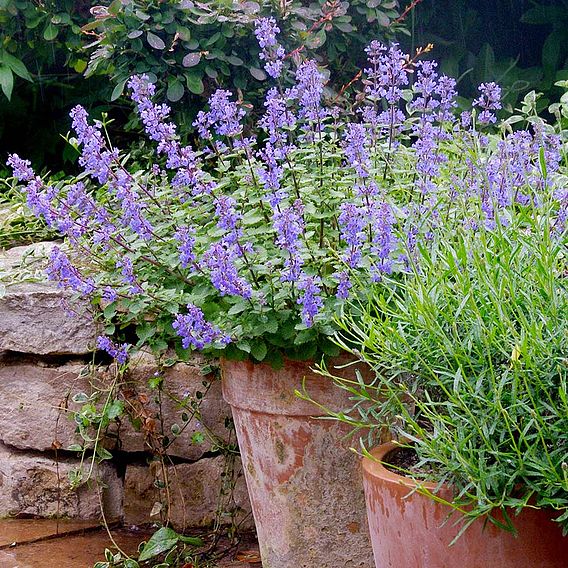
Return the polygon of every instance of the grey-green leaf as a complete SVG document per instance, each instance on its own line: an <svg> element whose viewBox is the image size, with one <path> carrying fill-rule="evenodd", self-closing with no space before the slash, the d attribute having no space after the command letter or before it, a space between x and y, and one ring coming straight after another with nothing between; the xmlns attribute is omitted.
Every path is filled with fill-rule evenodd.
<svg viewBox="0 0 568 568"><path fill-rule="evenodd" d="M46 27L44 31L43 36L46 41L50 41L54 40L57 36L59 32L59 30L56 26L51 23L49 23Z"/></svg>
<svg viewBox="0 0 568 568"><path fill-rule="evenodd" d="M259 361L263 361L267 354L267 347L264 341L260 340L261 341L256 341L252 344L251 349L251 353L255 359Z"/></svg>
<svg viewBox="0 0 568 568"><path fill-rule="evenodd" d="M252 76L256 79L260 81L262 81L266 80L267 76L264 70L258 68L252 67L249 70Z"/></svg>
<svg viewBox="0 0 568 568"><path fill-rule="evenodd" d="M201 58L201 53L199 52L193 52L185 55L182 61L182 65L185 67L192 67L196 65L200 62Z"/></svg>
<svg viewBox="0 0 568 568"><path fill-rule="evenodd" d="M118 83L114 88L111 95L111 99L109 100L113 101L117 100L123 93L126 82L126 80L123 80Z"/></svg>
<svg viewBox="0 0 568 568"><path fill-rule="evenodd" d="M184 91L184 85L176 78L172 78L174 79L168 80L168 86L167 90L166 95L169 101L173 102L177 102L183 97Z"/></svg>
<svg viewBox="0 0 568 568"><path fill-rule="evenodd" d="M155 34L151 32L147 32L146 36L148 41L149 45L155 49L162 50L164 50L166 46L165 42L158 36Z"/></svg>
<svg viewBox="0 0 568 568"><path fill-rule="evenodd" d="M25 65L21 60L6 52L4 52L1 57L1 61L11 69L13 73L22 78L28 81L32 81L32 78Z"/></svg>

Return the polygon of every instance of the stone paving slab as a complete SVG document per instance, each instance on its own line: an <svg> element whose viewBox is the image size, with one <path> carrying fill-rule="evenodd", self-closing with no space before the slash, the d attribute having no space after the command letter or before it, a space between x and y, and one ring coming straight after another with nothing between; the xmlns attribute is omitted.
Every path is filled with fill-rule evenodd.
<svg viewBox="0 0 568 568"><path fill-rule="evenodd" d="M97 521L86 521L46 519L39 521L35 519L5 519L0 521L0 548L14 543L21 544L33 542L38 540L56 536L63 536L91 529L100 528L101 524Z"/></svg>
<svg viewBox="0 0 568 568"><path fill-rule="evenodd" d="M46 519L0 519L0 568L92 568L97 561L104 561L104 548L113 549L113 545L106 531L97 522L60 520ZM228 558L221 560L216 566L204 564L208 568L262 568L261 563L247 560L258 560L258 547L253 537L249 536L244 541L239 552ZM120 547L129 554L134 554L140 542L149 539L154 529L131 530L123 529L112 529L112 536Z"/></svg>

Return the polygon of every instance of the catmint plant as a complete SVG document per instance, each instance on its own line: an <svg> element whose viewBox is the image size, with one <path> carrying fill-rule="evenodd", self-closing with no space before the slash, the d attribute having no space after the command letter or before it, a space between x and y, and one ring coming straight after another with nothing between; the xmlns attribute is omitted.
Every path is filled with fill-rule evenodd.
<svg viewBox="0 0 568 568"><path fill-rule="evenodd" d="M295 71L296 84L284 88L278 81L286 57L278 41L278 28L272 19L259 19L255 31L268 74L275 80L262 107L251 112L227 89L214 92L194 123L200 144L183 145L167 105L155 99L156 86L145 75L131 77L127 87L147 136L155 146L155 157L146 169L136 166L108 140L105 122L91 119L81 105L71 111L82 174L75 179L49 185L34 173L27 161L13 155L7 160L34 213L65 236L65 244L54 253L48 275L60 284L99 307L108 331L160 351L175 343L180 354L192 348L279 365L284 357L307 359L340 352L331 339L337 328L333 317L341 313L345 302L361 294L372 283L407 272L413 255L410 243L428 235L446 215L470 227L505 219L504 207L527 199L515 176L536 175L534 159L525 157L524 146L544 148L550 177L558 170L558 139L547 129L536 126L527 141L503 134L499 150L483 130L496 128L489 116L499 109L497 86L485 85L465 126L455 116L455 80L438 74L435 63L404 55L398 45L386 46L374 41L368 48L369 64L353 111L327 103L325 76L315 61L301 61ZM514 162L518 170L514 176L507 167Z"/></svg>

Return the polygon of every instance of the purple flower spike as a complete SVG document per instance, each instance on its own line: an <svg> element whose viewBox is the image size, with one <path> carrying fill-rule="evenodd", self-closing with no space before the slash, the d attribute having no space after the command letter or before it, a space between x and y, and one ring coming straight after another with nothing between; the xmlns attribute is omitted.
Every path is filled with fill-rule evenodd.
<svg viewBox="0 0 568 568"><path fill-rule="evenodd" d="M178 242L178 250L182 267L185 268L195 263L196 259L193 249L195 242L195 228L191 227L181 227L175 232L174 237Z"/></svg>
<svg viewBox="0 0 568 568"><path fill-rule="evenodd" d="M277 233L276 244L289 253L289 257L284 264L288 269L281 275L281 280L291 282L295 281L299 278L303 261L299 253L301 244L300 237L304 231L303 212L303 207L301 202L297 200L292 207L289 207L280 211L276 211L273 217L273 222Z"/></svg>
<svg viewBox="0 0 568 568"><path fill-rule="evenodd" d="M211 127L218 136L236 137L242 133L242 126L241 121L245 114L245 111L239 107L237 103L230 100L232 93L226 90L219 89L211 95L209 102L210 109L208 112L200 111L194 124L203 138L207 139L211 139Z"/></svg>
<svg viewBox="0 0 568 568"><path fill-rule="evenodd" d="M341 271L343 272L337 273L334 276L339 280L336 294L339 299L348 299L352 285L349 275L348 271Z"/></svg>
<svg viewBox="0 0 568 568"><path fill-rule="evenodd" d="M66 254L58 247L54 247L51 252L49 262L46 272L49 280L57 282L60 288L70 289L83 295L88 296L92 294L95 290L95 286L92 279L83 277L75 266L73 266Z"/></svg>
<svg viewBox="0 0 568 568"><path fill-rule="evenodd" d="M261 47L260 59L266 62L264 67L269 76L273 78L277 78L281 75L285 53L284 49L278 42L276 37L281 31L273 17L268 18L260 18L255 21L255 34L260 47Z"/></svg>
<svg viewBox="0 0 568 568"><path fill-rule="evenodd" d="M243 216L236 210L237 203L235 199L229 196L219 196L215 201L215 212L218 218L217 226L222 229L226 230L230 233L228 237L227 241L233 243L237 241L239 236L239 232L236 227Z"/></svg>
<svg viewBox="0 0 568 568"><path fill-rule="evenodd" d="M94 127L88 124L88 112L80 105L76 105L69 114L72 119L72 126L76 133L79 144L83 146L79 162L88 174L102 184L106 183L112 175L111 164L118 159L118 150L110 151L105 149L103 137L100 131L101 125L97 122Z"/></svg>
<svg viewBox="0 0 568 568"><path fill-rule="evenodd" d="M298 100L300 105L300 116L314 122L320 121L327 115L327 111L321 106L324 86L324 77L318 68L316 62L312 60L308 60L301 64L296 73L296 78L297 84L289 92L290 97Z"/></svg>
<svg viewBox="0 0 568 568"><path fill-rule="evenodd" d="M372 99L376 100L384 98L390 106L398 103L402 96L402 88L408 84L408 70L405 65L405 59L404 54L399 48L397 43L393 43L388 49L378 41L374 41L365 49L368 55L368 59L371 66L364 70L368 78L368 83L365 89L368 96Z"/></svg>
<svg viewBox="0 0 568 568"><path fill-rule="evenodd" d="M218 327L206 321L203 313L198 307L193 304L187 304L188 313L184 315L181 314L177 315L175 320L172 324L173 328L182 339L182 344L184 349L193 348L198 349L202 349L215 342L219 342L225 345L231 341L229 336L220 331Z"/></svg>
<svg viewBox="0 0 568 568"><path fill-rule="evenodd" d="M368 149L368 141L367 130L365 125L357 123L349 123L346 130L344 147L346 156L349 163L354 169L358 176L362 179L369 177L369 173L371 169L371 161Z"/></svg>
<svg viewBox="0 0 568 568"><path fill-rule="evenodd" d="M372 250L377 255L378 259L376 264L373 268L373 279L380 280L382 274L390 274L392 270L392 261L391 256L395 248L397 241L393 231L395 220L394 215L388 203L384 202L377 205L373 213L373 239Z"/></svg>
<svg viewBox="0 0 568 568"><path fill-rule="evenodd" d="M131 285L130 291L134 294L142 292L142 288L140 286L137 282L134 272L133 264L130 258L125 255L121 260L117 261L116 266L117 268L121 268L122 279L124 283Z"/></svg>
<svg viewBox="0 0 568 568"><path fill-rule="evenodd" d="M243 278L238 275L238 271L235 262L239 255L237 247L233 244L224 241L220 241L212 245L204 254L202 263L203 267L209 270L212 284L219 291L221 295L235 295L248 299L252 297L252 289L249 283Z"/></svg>
<svg viewBox="0 0 568 568"><path fill-rule="evenodd" d="M22 159L16 154L12 154L8 156L7 165L12 168L14 177L19 181L24 181L28 182L32 181L36 177L35 173L31 167L31 161Z"/></svg>
<svg viewBox="0 0 568 568"><path fill-rule="evenodd" d="M341 212L338 219L341 229L341 237L349 247L343 257L348 266L354 268L358 266L362 257L362 246L365 241L366 236L364 232L367 224L367 221L363 209L352 203L344 203L341 207Z"/></svg>
<svg viewBox="0 0 568 568"><path fill-rule="evenodd" d="M98 336L96 345L98 349L106 352L120 364L125 364L128 359L128 349L130 345L126 343L119 345L111 341L108 337L104 336Z"/></svg>
<svg viewBox="0 0 568 568"><path fill-rule="evenodd" d="M493 112L502 108L501 101L501 90L500 86L493 82L489 83L482 83L479 87L480 96L473 101L473 105L481 110L478 119L479 123L483 124L496 123L496 117Z"/></svg>
<svg viewBox="0 0 568 568"><path fill-rule="evenodd" d="M302 306L302 320L306 327L310 327L314 324L314 319L317 315L323 306L323 302L320 296L321 290L320 286L321 282L320 278L316 276L311 276L303 275L303 277L298 284L298 289L302 291L302 295L298 298L297 303Z"/></svg>

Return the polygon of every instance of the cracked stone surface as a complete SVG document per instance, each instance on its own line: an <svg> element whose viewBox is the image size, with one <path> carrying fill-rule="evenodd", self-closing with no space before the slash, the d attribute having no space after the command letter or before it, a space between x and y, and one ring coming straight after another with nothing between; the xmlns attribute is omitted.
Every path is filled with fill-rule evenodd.
<svg viewBox="0 0 568 568"><path fill-rule="evenodd" d="M239 459L235 465L237 476L235 486L231 496L230 491L222 495L225 470L225 457L218 456L213 458L203 458L197 462L173 465L166 468L166 473L170 481L170 497L171 501L170 518L173 525L181 531L187 527L210 526L214 523L215 515L220 503L227 503L226 510L233 508L237 513L237 522L241 522L243 527L250 528L254 526L246 487ZM158 463L154 463L148 466L127 465L125 480L125 524L143 524L159 519L159 514L151 516L155 504L166 500L165 492L156 488L155 480L163 481L163 473Z"/></svg>
<svg viewBox="0 0 568 568"><path fill-rule="evenodd" d="M105 514L108 519L122 518L123 487L112 464L104 463L95 467L93 479L98 479L101 483L85 483L75 490L70 485L68 475L71 470L81 467L79 460L64 458L57 461L47 456L14 451L0 444L0 518L18 515L28 515L38 517L52 517L56 515L78 519L98 519L101 515L98 491L102 491L102 502ZM83 467L85 471L89 464L85 463Z"/></svg>
<svg viewBox="0 0 568 568"><path fill-rule="evenodd" d="M87 377L80 375L84 365L79 363L73 363L57 366L42 366L40 362L4 363L0 357L0 441L16 448L45 451L51 449L57 440L64 449L79 441L70 412L79 409L80 405L72 403L72 396L79 392L90 392L90 385Z"/></svg>

